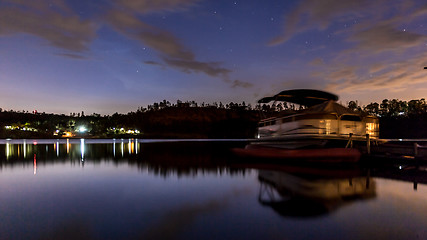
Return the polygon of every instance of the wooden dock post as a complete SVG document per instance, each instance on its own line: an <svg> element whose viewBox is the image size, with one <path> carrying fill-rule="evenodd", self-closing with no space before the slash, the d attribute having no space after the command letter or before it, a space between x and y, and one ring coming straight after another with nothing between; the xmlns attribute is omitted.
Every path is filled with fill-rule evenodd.
<svg viewBox="0 0 427 240"><path fill-rule="evenodd" d="M352 139L353 133L349 133L349 139L345 148L348 148L350 145L350 148L353 148L353 140Z"/></svg>
<svg viewBox="0 0 427 240"><path fill-rule="evenodd" d="M370 135L368 134L366 134L366 140L367 150L367 154L370 155L371 154L371 150L370 147L371 149L370 139Z"/></svg>

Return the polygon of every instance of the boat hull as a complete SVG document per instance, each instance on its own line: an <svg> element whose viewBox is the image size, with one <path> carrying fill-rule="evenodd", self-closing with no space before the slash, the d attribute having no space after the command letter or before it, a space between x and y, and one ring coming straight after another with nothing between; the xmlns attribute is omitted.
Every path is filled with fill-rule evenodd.
<svg viewBox="0 0 427 240"><path fill-rule="evenodd" d="M351 148L329 148L307 149L288 149L255 145L249 144L244 149L240 148L235 148L231 150L238 156L249 158L262 158L280 160L296 160L306 162L326 162L330 163L351 162L357 162L360 160L361 154L359 150Z"/></svg>

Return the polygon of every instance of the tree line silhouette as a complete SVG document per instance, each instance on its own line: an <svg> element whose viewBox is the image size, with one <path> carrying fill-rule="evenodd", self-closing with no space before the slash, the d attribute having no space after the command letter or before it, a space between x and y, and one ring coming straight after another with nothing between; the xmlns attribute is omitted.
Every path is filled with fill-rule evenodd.
<svg viewBox="0 0 427 240"><path fill-rule="evenodd" d="M426 100L423 98L419 100L401 101L403 100L393 99L391 100L385 99L380 103L373 102L365 106L359 106L357 101L350 101L347 107L353 110L364 111L370 114L379 116L383 117L402 116L402 115L407 116L411 116L423 114L427 111L427 105Z"/></svg>
<svg viewBox="0 0 427 240"><path fill-rule="evenodd" d="M198 103L194 101L178 101L174 103L164 100L145 106L138 107L136 111L123 114L117 112L111 115L103 115L95 113L88 115L84 113L57 114L22 111L4 110L0 108L0 138L53 138L65 136L71 132L76 137L96 137L100 138L119 137L164 138L253 138L255 134L257 123L262 117L274 115L282 111L297 111L303 107L285 102L257 105L230 102L225 104L221 102L207 103ZM385 99L380 103L373 102L365 106L360 106L357 101L349 101L346 106L355 111L364 111L370 114L378 116L380 120L380 137L385 138L427 138L427 127L424 126L427 119L427 105L425 99L405 101L394 99L390 100ZM79 131L83 125L86 131Z"/></svg>
<svg viewBox="0 0 427 240"><path fill-rule="evenodd" d="M348 103L348 107L353 110L364 111L368 113L379 117L380 127L380 138L427 138L427 105L426 101L423 97L422 99L416 100L404 101L396 99L389 100L385 99L380 103L373 102L365 106L359 106L357 101L351 101Z"/></svg>
<svg viewBox="0 0 427 240"><path fill-rule="evenodd" d="M136 110L125 114L117 113L102 116L96 113L88 115L84 113L57 114L7 110L0 109L0 138L52 138L66 136L66 132L72 132L74 137L97 137L101 138L116 137L172 138L230 138L253 137L259 115L252 107L244 102L240 103L217 103L207 104L203 103L199 104L194 101L184 102L179 100L174 104L164 100L160 102L151 104L146 107L140 107ZM87 131L83 132L78 130L83 125Z"/></svg>

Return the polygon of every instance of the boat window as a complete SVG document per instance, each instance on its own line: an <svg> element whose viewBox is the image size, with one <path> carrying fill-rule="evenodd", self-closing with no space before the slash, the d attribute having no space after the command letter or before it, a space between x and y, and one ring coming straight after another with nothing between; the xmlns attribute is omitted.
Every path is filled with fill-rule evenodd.
<svg viewBox="0 0 427 240"><path fill-rule="evenodd" d="M378 121L378 119L377 118L369 117L365 117L364 120L366 123L377 123Z"/></svg>
<svg viewBox="0 0 427 240"><path fill-rule="evenodd" d="M341 115L341 120L352 121L361 121L361 120L360 116L350 115L343 115L342 117Z"/></svg>

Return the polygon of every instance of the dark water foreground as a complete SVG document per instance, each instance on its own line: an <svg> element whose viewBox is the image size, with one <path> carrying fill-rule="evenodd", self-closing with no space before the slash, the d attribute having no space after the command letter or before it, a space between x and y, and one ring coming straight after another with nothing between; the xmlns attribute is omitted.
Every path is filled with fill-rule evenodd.
<svg viewBox="0 0 427 240"><path fill-rule="evenodd" d="M243 147L243 142L171 142L167 143L141 142L127 139L95 141L83 140L62 141L25 140L0 142L0 239L427 239L427 185L404 180L392 180L407 167L397 166L395 170L369 169L358 166L333 167L303 166L248 161L236 158L228 151L232 147ZM423 178L423 168L416 172ZM395 175L385 174L391 171Z"/></svg>

